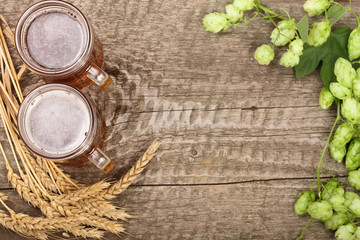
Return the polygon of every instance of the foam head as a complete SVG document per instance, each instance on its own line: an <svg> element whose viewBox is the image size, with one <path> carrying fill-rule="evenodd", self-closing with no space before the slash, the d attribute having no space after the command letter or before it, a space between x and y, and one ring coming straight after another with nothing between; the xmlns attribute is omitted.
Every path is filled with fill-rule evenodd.
<svg viewBox="0 0 360 240"><path fill-rule="evenodd" d="M42 155L60 158L69 154L76 150L85 140L91 128L92 114L90 106L83 97L79 93L68 91L61 89L53 89L42 93L32 98L23 114L24 130L31 145L34 150Z"/></svg>

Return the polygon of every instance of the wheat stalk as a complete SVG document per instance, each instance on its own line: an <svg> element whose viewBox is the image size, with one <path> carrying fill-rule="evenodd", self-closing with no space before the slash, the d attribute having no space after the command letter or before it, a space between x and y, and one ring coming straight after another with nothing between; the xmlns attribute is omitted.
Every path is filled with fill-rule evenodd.
<svg viewBox="0 0 360 240"><path fill-rule="evenodd" d="M62 217L54 218L32 217L26 214L20 213L16 213L3 202L8 198L5 195L0 193L0 201L3 206L8 210L11 216L12 225L20 225L21 228L30 230L31 231L55 231L60 229L73 234L74 236L83 237L87 237L99 239L103 238L103 232L95 228L87 228L84 226L82 226L78 223L77 218L72 218L70 217L66 218Z"/></svg>
<svg viewBox="0 0 360 240"><path fill-rule="evenodd" d="M105 181L101 181L90 186L86 187L70 177L52 161L32 154L21 139L17 127L17 115L23 97L19 81L27 67L23 65L17 74L6 42L5 35L14 45L14 35L1 13L0 18L7 26L4 30L0 27L0 66L2 78L0 82L0 115L17 168L18 174L13 170L0 142L0 149L5 161L5 165L8 172L7 176L11 185L24 200L33 206L39 208L45 217L34 217L21 213L16 213L4 203L7 196L0 193L0 202L9 211L9 215L0 209L0 224L22 235L38 239L48 239L48 233L62 231L70 233L77 237L102 238L104 233L101 229L116 234L125 232L123 225L115 220L126 220L132 217L122 209L115 206L108 201L126 189L144 169L155 154L160 144L155 140L135 165L118 181L113 184ZM63 232L63 236L70 237L67 233Z"/></svg>
<svg viewBox="0 0 360 240"><path fill-rule="evenodd" d="M7 214L2 210L0 210L0 225L1 225L21 235L31 237L42 240L46 240L48 238L47 234L43 231L33 230L35 229L29 229L25 227L17 222L16 221L16 216L12 215L10 216ZM3 201L7 199L7 196L2 193L0 193L0 202L5 206Z"/></svg>
<svg viewBox="0 0 360 240"><path fill-rule="evenodd" d="M45 232L41 231L36 231L28 229L26 229L20 226L20 225L13 221L11 217L2 210L0 210L0 225L4 226L4 227L9 229L19 234L19 235L26 236L42 240L44 240L48 239L47 235Z"/></svg>
<svg viewBox="0 0 360 240"><path fill-rule="evenodd" d="M76 190L81 188L83 186L75 180L71 179L71 177L70 176L66 174L51 161L41 157L37 156L36 161L40 167L54 179L56 185L62 193L68 193Z"/></svg>

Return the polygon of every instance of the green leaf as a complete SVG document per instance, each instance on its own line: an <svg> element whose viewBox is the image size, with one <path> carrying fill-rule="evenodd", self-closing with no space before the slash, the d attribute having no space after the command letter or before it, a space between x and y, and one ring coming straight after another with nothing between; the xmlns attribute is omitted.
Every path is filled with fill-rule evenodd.
<svg viewBox="0 0 360 240"><path fill-rule="evenodd" d="M301 38L303 42L307 43L308 41L309 24L308 16L306 15L304 15L304 16L296 25Z"/></svg>
<svg viewBox="0 0 360 240"><path fill-rule="evenodd" d="M335 21L337 21L343 17L346 12L346 10L341 6L336 4L336 5L331 6L328 10L327 13L328 18L332 18L337 20Z"/></svg>
<svg viewBox="0 0 360 240"><path fill-rule="evenodd" d="M347 59L349 59L348 57L347 46L348 38L351 32L351 29L347 27L343 27L337 29L332 32L328 40L322 45L318 47L313 47L306 43L304 45L304 49L303 54L300 58L300 63L295 67L296 79L307 75L311 73L318 67L321 61L321 69L320 74L325 86L328 88L331 82L336 82L336 77L334 73L334 67L336 60L340 57Z"/></svg>

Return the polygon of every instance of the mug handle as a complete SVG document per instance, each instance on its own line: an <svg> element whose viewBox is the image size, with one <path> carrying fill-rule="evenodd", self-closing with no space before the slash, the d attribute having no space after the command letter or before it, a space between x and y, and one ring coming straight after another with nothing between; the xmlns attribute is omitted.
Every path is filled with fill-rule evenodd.
<svg viewBox="0 0 360 240"><path fill-rule="evenodd" d="M108 74L106 73L99 67L93 63L88 67L87 72L87 77L90 79L97 85L104 89L105 89L109 86L112 81L112 80Z"/></svg>
<svg viewBox="0 0 360 240"><path fill-rule="evenodd" d="M102 150L98 148L94 148L87 158L101 170L106 173L108 173L112 170L114 169L115 165L112 161Z"/></svg>

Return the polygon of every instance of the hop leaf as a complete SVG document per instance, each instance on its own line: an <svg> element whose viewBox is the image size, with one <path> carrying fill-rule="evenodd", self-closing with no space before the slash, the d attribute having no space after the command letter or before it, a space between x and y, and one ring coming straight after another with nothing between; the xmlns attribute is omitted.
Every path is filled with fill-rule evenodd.
<svg viewBox="0 0 360 240"><path fill-rule="evenodd" d="M337 231L335 232L335 236L337 240L353 240L355 236L354 236L356 229L356 227L354 225L350 224L346 225L344 225L339 227Z"/></svg>
<svg viewBox="0 0 360 240"><path fill-rule="evenodd" d="M215 12L214 13L210 13L204 16L202 23L205 30L213 33L217 33L221 31L221 30L225 30L229 28L230 24L227 18L227 15L223 13L219 13Z"/></svg>
<svg viewBox="0 0 360 240"><path fill-rule="evenodd" d="M296 39L292 41L289 45L289 50L295 54L296 55L301 56L303 53L303 41L301 39L297 38Z"/></svg>
<svg viewBox="0 0 360 240"><path fill-rule="evenodd" d="M254 5L255 7L254 0L234 0L233 4L234 4L235 7L241 11L249 10L253 9Z"/></svg>
<svg viewBox="0 0 360 240"><path fill-rule="evenodd" d="M284 66L285 67L293 67L299 64L300 60L300 57L292 52L288 50L288 51L283 54L280 60L280 65Z"/></svg>
<svg viewBox="0 0 360 240"><path fill-rule="evenodd" d="M341 84L336 82L332 82L329 87L332 94L334 96L337 98L341 99L345 99L345 98L353 96L352 95L352 91L346 87L342 85Z"/></svg>
<svg viewBox="0 0 360 240"><path fill-rule="evenodd" d="M225 8L228 20L232 23L235 23L243 17L243 11L241 11L232 4L229 4L225 6Z"/></svg>
<svg viewBox="0 0 360 240"><path fill-rule="evenodd" d="M279 22L277 28L274 29L271 34L270 39L271 37L271 42L275 44L275 46L283 46L290 42L295 36L296 32L296 24L294 19L289 19L291 20L283 20Z"/></svg>
<svg viewBox="0 0 360 240"><path fill-rule="evenodd" d="M325 11L326 9L330 7L330 2L327 0L307 0L303 6L304 10L308 13L310 17L317 15L319 15Z"/></svg>
<svg viewBox="0 0 360 240"><path fill-rule="evenodd" d="M270 63L274 58L274 51L272 47L266 44L264 44L257 48L254 54L254 58L258 61L259 64L264 65L269 65Z"/></svg>
<svg viewBox="0 0 360 240"><path fill-rule="evenodd" d="M360 57L360 30L359 28L355 28L351 33L348 40L348 48L349 56L350 60L356 59L356 58Z"/></svg>
<svg viewBox="0 0 360 240"><path fill-rule="evenodd" d="M335 99L334 97L327 87L323 87L319 96L319 106L323 109L327 109L331 106Z"/></svg>
<svg viewBox="0 0 360 240"><path fill-rule="evenodd" d="M315 192L310 190L305 190L307 191L302 191L298 196L298 198L294 206L294 210L297 215L302 215L306 213L308 208L311 203L315 201Z"/></svg>
<svg viewBox="0 0 360 240"><path fill-rule="evenodd" d="M343 58L338 58L335 63L334 70L334 72L336 76L337 81L344 86L350 89L354 88L353 87L353 82L357 76L355 69L353 68L351 63L347 60Z"/></svg>
<svg viewBox="0 0 360 240"><path fill-rule="evenodd" d="M358 101L354 98L345 98L342 103L341 114L346 118L354 123L358 122L360 118L360 106Z"/></svg>
<svg viewBox="0 0 360 240"><path fill-rule="evenodd" d="M353 139L352 139L350 144L348 148L348 151L346 155L346 159L345 164L348 171L352 171L358 169L360 166L360 138L355 138Z"/></svg>
<svg viewBox="0 0 360 240"><path fill-rule="evenodd" d="M349 174L348 179L350 186L354 187L356 190L360 190L360 171L358 170L354 171L350 171Z"/></svg>
<svg viewBox="0 0 360 240"><path fill-rule="evenodd" d="M329 37L331 32L331 26L330 21L326 20L321 21L323 22L317 22L312 24L313 26L309 33L308 41L311 46L318 47L325 43Z"/></svg>

